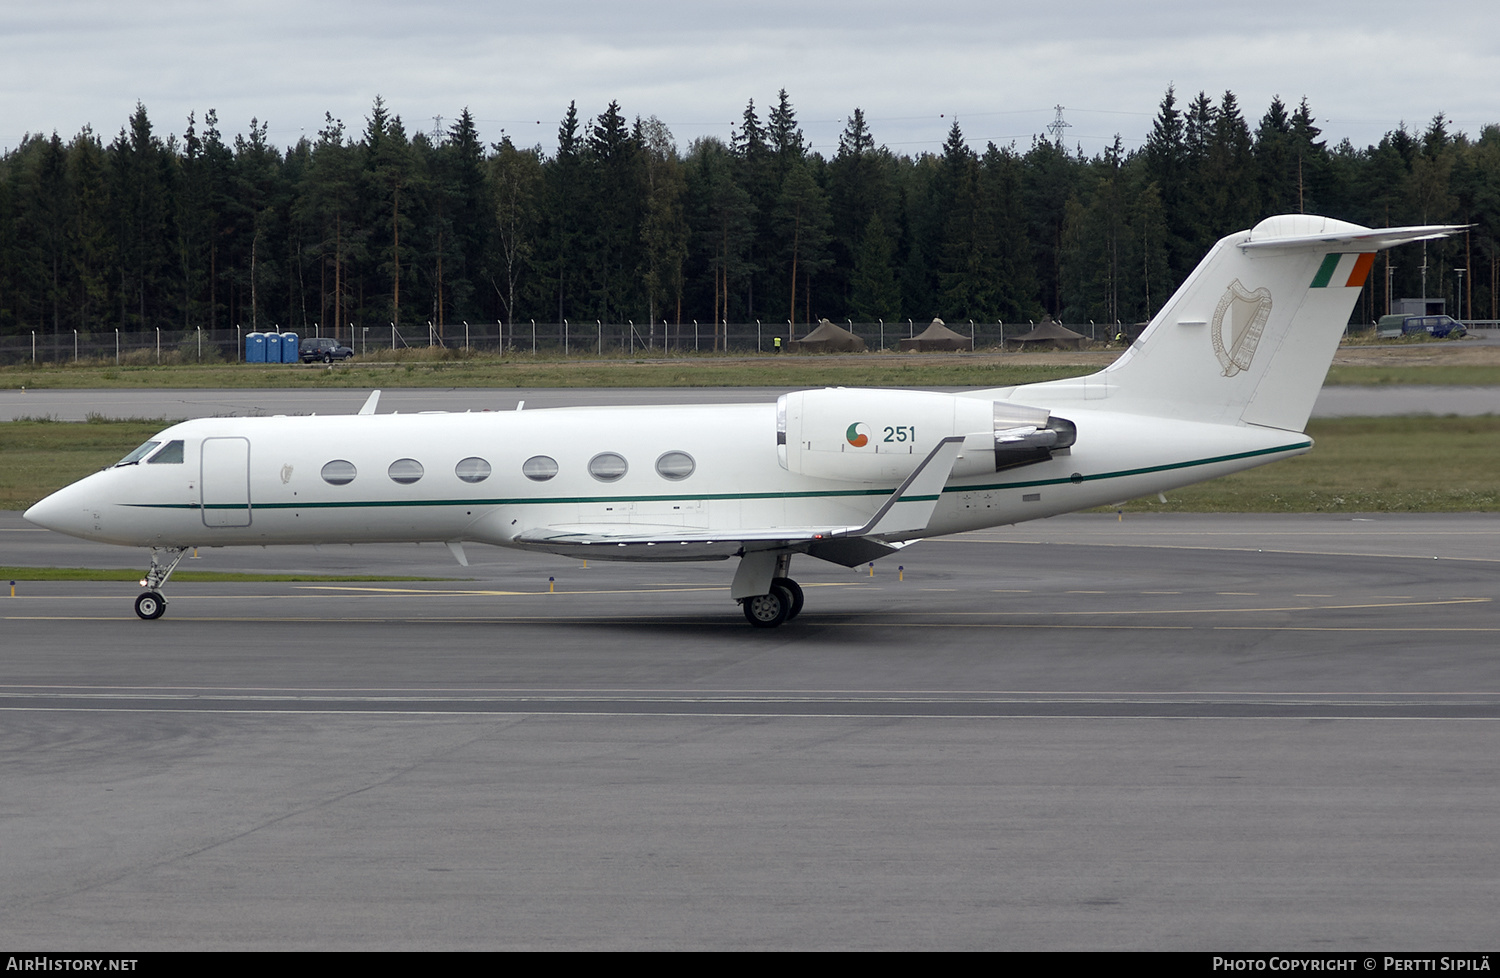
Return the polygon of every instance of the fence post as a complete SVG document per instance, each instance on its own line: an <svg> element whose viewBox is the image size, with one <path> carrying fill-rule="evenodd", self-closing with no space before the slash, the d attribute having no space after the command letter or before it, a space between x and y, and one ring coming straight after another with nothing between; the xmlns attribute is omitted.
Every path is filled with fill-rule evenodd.
<svg viewBox="0 0 1500 978"><path fill-rule="evenodd" d="M156 327L156 356L157 364L160 365L161 361L161 331L160 327Z"/></svg>

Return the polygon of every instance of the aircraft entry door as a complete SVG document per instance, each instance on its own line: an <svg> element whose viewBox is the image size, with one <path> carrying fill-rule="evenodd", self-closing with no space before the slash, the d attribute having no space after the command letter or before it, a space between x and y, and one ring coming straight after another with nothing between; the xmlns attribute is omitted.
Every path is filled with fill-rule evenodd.
<svg viewBox="0 0 1500 978"><path fill-rule="evenodd" d="M251 508L249 484L249 439L238 437L206 438L202 445L200 481L202 518L207 527L238 527L251 525Z"/></svg>

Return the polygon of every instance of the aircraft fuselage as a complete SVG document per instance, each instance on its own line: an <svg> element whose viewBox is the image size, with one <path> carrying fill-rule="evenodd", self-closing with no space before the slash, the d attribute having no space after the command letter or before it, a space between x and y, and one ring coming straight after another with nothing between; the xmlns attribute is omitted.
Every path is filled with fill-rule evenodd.
<svg viewBox="0 0 1500 978"><path fill-rule="evenodd" d="M181 462L144 460L105 469L48 497L28 517L68 534L115 544L160 547L321 543L456 541L559 550L517 541L526 531L541 527L612 525L648 532L698 529L730 535L751 527L861 525L900 481L815 478L790 472L777 461L775 404L578 408L489 413L204 419L173 425L152 440L182 443ZM894 538L913 539L1035 519L1157 492L1303 452L1312 444L1305 435L1251 426L1225 426L1068 409L1078 437L1070 452L1035 464L949 479L927 525ZM655 554L633 551L626 559L689 559L665 542ZM910 446L913 458L932 440L917 431ZM599 559L615 556L598 546Z"/></svg>

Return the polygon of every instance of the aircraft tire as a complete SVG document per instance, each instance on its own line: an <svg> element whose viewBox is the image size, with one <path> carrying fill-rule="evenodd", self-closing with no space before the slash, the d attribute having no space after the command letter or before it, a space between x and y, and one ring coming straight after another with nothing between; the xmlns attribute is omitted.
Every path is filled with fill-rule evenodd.
<svg viewBox="0 0 1500 978"><path fill-rule="evenodd" d="M135 612L142 620L156 620L164 614L167 602L159 592L153 591L148 591L139 595L135 602Z"/></svg>
<svg viewBox="0 0 1500 978"><path fill-rule="evenodd" d="M785 619L789 621L797 617L804 605L804 594L802 588L793 579L781 577L773 579L772 583L773 587L780 587L788 591L791 597L791 605Z"/></svg>
<svg viewBox="0 0 1500 978"><path fill-rule="evenodd" d="M760 628L774 628L786 621L792 604L792 593L785 588L773 585L769 594L750 597L741 602L746 619L754 626Z"/></svg>

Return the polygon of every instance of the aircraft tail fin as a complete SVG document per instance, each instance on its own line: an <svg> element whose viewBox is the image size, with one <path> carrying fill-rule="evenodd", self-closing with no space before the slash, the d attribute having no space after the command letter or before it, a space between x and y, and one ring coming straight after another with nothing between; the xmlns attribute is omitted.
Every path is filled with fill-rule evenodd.
<svg viewBox="0 0 1500 978"><path fill-rule="evenodd" d="M1253 424L1298 431L1304 428L1350 314L1373 265L1375 252L1398 244L1442 237L1463 228L1452 225L1373 229L1313 215L1284 215L1265 219L1253 229L1226 236L1215 245L1125 354L1107 369L1085 378L1029 386L1012 394L1018 401L1048 390L1089 400L1107 400L1110 409L1227 424Z"/></svg>

